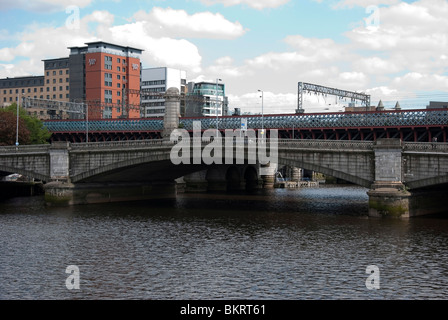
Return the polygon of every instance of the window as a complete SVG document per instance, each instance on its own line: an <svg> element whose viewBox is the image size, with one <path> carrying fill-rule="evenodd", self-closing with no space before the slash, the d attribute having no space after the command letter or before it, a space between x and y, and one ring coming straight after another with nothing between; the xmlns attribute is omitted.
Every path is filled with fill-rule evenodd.
<svg viewBox="0 0 448 320"><path fill-rule="evenodd" d="M59 96L60 99L63 99L63 95L61 93Z"/></svg>
<svg viewBox="0 0 448 320"><path fill-rule="evenodd" d="M66 90L68 91L69 90L69 86L66 86Z"/></svg>
<svg viewBox="0 0 448 320"><path fill-rule="evenodd" d="M121 61L121 59L119 58L117 58L117 63L120 63Z"/></svg>
<svg viewBox="0 0 448 320"><path fill-rule="evenodd" d="M49 72L47 70L46 75L47 76L49 76Z"/></svg>
<svg viewBox="0 0 448 320"><path fill-rule="evenodd" d="M121 78L121 76L119 75L117 75L117 79L120 80Z"/></svg>
<svg viewBox="0 0 448 320"><path fill-rule="evenodd" d="M49 79L47 79L46 82L48 85L50 83Z"/></svg>
<svg viewBox="0 0 448 320"><path fill-rule="evenodd" d="M117 83L117 88L121 88L121 84L119 83Z"/></svg>
<svg viewBox="0 0 448 320"><path fill-rule="evenodd" d="M53 75L56 75L56 71L53 71Z"/></svg>
<svg viewBox="0 0 448 320"><path fill-rule="evenodd" d="M117 70L119 72L121 72L121 69L118 65Z"/></svg>
<svg viewBox="0 0 448 320"><path fill-rule="evenodd" d="M55 84L56 83L56 79L53 79L53 84Z"/></svg>
<svg viewBox="0 0 448 320"><path fill-rule="evenodd" d="M46 87L46 91L49 92L50 91L50 87Z"/></svg>
<svg viewBox="0 0 448 320"><path fill-rule="evenodd" d="M59 72L59 75L62 75L63 73L63 71L61 69Z"/></svg>
<svg viewBox="0 0 448 320"><path fill-rule="evenodd" d="M66 78L66 82L69 82L69 78Z"/></svg>
<svg viewBox="0 0 448 320"><path fill-rule="evenodd" d="M48 95L47 94L46 99L50 99L50 95Z"/></svg>
<svg viewBox="0 0 448 320"><path fill-rule="evenodd" d="M67 69L66 72L66 74L69 74L69 69Z"/></svg>
<svg viewBox="0 0 448 320"><path fill-rule="evenodd" d="M59 83L62 83L63 81L63 79L61 77L59 80Z"/></svg>
<svg viewBox="0 0 448 320"><path fill-rule="evenodd" d="M56 87L53 87L53 91L56 91Z"/></svg>
<svg viewBox="0 0 448 320"><path fill-rule="evenodd" d="M59 91L62 91L63 89L63 87L61 85L59 88Z"/></svg>

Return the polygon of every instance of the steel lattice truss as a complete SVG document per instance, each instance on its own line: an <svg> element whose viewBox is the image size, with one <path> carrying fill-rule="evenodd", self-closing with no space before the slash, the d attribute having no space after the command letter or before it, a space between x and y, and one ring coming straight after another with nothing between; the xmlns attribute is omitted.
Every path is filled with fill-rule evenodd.
<svg viewBox="0 0 448 320"><path fill-rule="evenodd" d="M53 100L33 98L27 97L23 97L22 103L24 108L36 108L44 110L48 110L60 112L60 111L65 112L69 114L80 114L84 115L86 110L86 104L83 102L77 103L79 102L70 102Z"/></svg>
<svg viewBox="0 0 448 320"><path fill-rule="evenodd" d="M294 129L337 128L364 128L387 127L409 127L448 126L448 110L438 110L412 110L369 112L343 113L313 114L267 115L263 117L259 115L249 116L235 116L219 117L218 126L220 130L241 128L241 118L247 118L247 129L260 129L263 121L264 129ZM153 118L151 119L129 119L117 120L113 119L93 120L88 121L88 131L106 132L163 131L163 118ZM46 121L45 124L51 132L82 132L86 130L86 120L68 120L66 121ZM193 130L193 121L200 121L202 129L216 128L216 117L203 117L199 118L180 118L180 127L190 131Z"/></svg>
<svg viewBox="0 0 448 320"><path fill-rule="evenodd" d="M333 88L318 85L309 83L299 82L298 85L298 108L297 113L304 113L303 102L303 93L306 91L337 96L345 98L351 98L353 102L357 100L361 101L364 106L369 107L370 105L370 95Z"/></svg>

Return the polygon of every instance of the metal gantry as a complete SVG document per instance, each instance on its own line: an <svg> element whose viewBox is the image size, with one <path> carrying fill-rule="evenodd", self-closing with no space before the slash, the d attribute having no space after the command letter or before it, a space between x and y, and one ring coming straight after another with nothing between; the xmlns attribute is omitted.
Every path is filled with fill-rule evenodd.
<svg viewBox="0 0 448 320"><path fill-rule="evenodd" d="M47 99L43 99L27 97L22 97L22 106L26 109L33 108L37 110L48 110L50 115L54 118L59 118L62 113L66 113L69 117L74 118L80 118L84 116L86 112L86 102L76 102L60 101Z"/></svg>
<svg viewBox="0 0 448 320"><path fill-rule="evenodd" d="M298 85L298 106L297 113L304 113L303 98L304 91L309 92L319 93L321 94L337 96L343 98L350 98L353 102L357 100L361 101L364 106L369 107L370 105L370 95L362 93L348 91L319 85L309 83L299 82Z"/></svg>

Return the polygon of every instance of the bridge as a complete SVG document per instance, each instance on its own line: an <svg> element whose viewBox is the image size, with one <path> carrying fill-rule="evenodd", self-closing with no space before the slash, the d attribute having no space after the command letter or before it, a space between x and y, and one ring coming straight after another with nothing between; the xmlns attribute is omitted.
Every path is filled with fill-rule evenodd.
<svg viewBox="0 0 448 320"><path fill-rule="evenodd" d="M192 131L194 121L201 121L203 129L218 127L221 132L227 129L241 129L241 119L247 119L247 127L257 131L261 129L277 129L280 138L289 139L349 140L366 141L375 141L382 138L397 138L403 141L412 142L431 142L435 140L439 142L447 142L448 130L448 109L423 109L419 110L394 110L355 112L319 113L310 114L306 113L296 114L271 115L225 116L217 118L213 117L191 118L179 118L179 127ZM67 120L61 120L45 121L45 125L52 134L52 141L85 142L88 135L88 140L96 142L157 139L161 138L165 120L161 118L144 118L142 119L133 119Z"/></svg>
<svg viewBox="0 0 448 320"><path fill-rule="evenodd" d="M10 147L0 147L0 171L7 173L18 173L41 180L45 182L46 200L50 205L61 204L68 205L156 198L175 195L175 179L182 177L190 177L202 172L203 180L211 191L234 189L240 190L263 187L268 188L273 186L275 172L279 164L316 171L369 188L369 215L374 216L388 215L406 217L429 213L428 200L422 205L422 197L414 196L413 191L432 186L436 186L448 183L448 143L428 143L404 142L399 139L379 139L375 141L340 141L281 139L270 141L268 151L277 142L278 152L276 162L265 165L258 162L241 164L231 163L205 164L203 160L200 164L173 164L169 155L176 143L165 139L153 140L88 143L55 142L49 145ZM252 149L246 144L245 149L246 161ZM202 152L210 143L202 141L200 145ZM253 145L260 146L260 140ZM262 167L269 168L262 173ZM426 193L425 199L429 199Z"/></svg>
<svg viewBox="0 0 448 320"><path fill-rule="evenodd" d="M283 165L315 171L351 182L369 188L369 216L385 216L408 217L445 210L445 194L434 191L425 192L425 188L448 184L448 144L444 142L432 142L432 137L442 137L441 141L446 141L447 110L430 110L381 112L367 113L308 114L277 116L248 116L248 128L259 128L260 120L268 131L265 139L249 139L243 144L234 143L228 150L227 139L221 143L216 139L196 136L195 120L200 120L202 129L216 128L215 118L179 118L180 100L178 90L170 87L166 95L166 110L164 119L117 120L75 121L50 122L54 132L75 132L82 136L96 131L110 138L111 127L116 132L147 132L152 130L154 136L149 139L75 143L67 141L53 141L50 145L9 147L0 147L0 173L19 173L45 182L45 200L50 205L71 205L104 202L136 200L175 196L176 191L175 180L182 177L191 185L210 191L236 190L240 191L273 187L278 166ZM274 132L286 134L290 128L296 126L331 135L337 138L316 139L315 135L303 139L293 136L275 138ZM360 128L379 128L383 130L388 123L400 129L396 137L391 137L392 130L383 138L376 135L374 131L365 134L372 139L356 139L346 130L358 126L357 137L364 137ZM241 117L223 117L217 120L220 130L241 128ZM406 137L417 134L406 133L403 128L426 128L425 142L407 141ZM186 154L185 162L175 163L172 158L173 150L179 150ZM214 154L214 161L210 163L203 158L196 160L198 155ZM337 139L338 128L345 130L348 139ZM267 160L258 158L261 150L266 150L270 155ZM193 144L183 145L193 134ZM174 135L182 131L181 140ZM216 152L224 147L225 153Z"/></svg>

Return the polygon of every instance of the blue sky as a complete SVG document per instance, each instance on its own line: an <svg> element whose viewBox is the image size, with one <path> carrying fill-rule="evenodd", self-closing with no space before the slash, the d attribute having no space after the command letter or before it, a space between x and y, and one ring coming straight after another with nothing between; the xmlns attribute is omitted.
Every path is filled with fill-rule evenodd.
<svg viewBox="0 0 448 320"><path fill-rule="evenodd" d="M448 0L401 1L397 0L218 0L146 0L128 1L82 0L78 1L64 0L0 0L0 77L44 74L42 59L68 56L68 47L95 40L101 40L145 49L142 59L143 67L166 66L186 70L188 79L194 81L223 79L231 108L240 107L244 111L257 112L261 105L258 89L264 90L265 113L293 112L297 106L297 83L301 81L371 94L373 105L381 98L387 107L393 107L398 100L403 108L425 107L429 101L448 101ZM305 109L309 112L331 106L340 109L344 106L335 106L335 100L310 96L305 99Z"/></svg>

